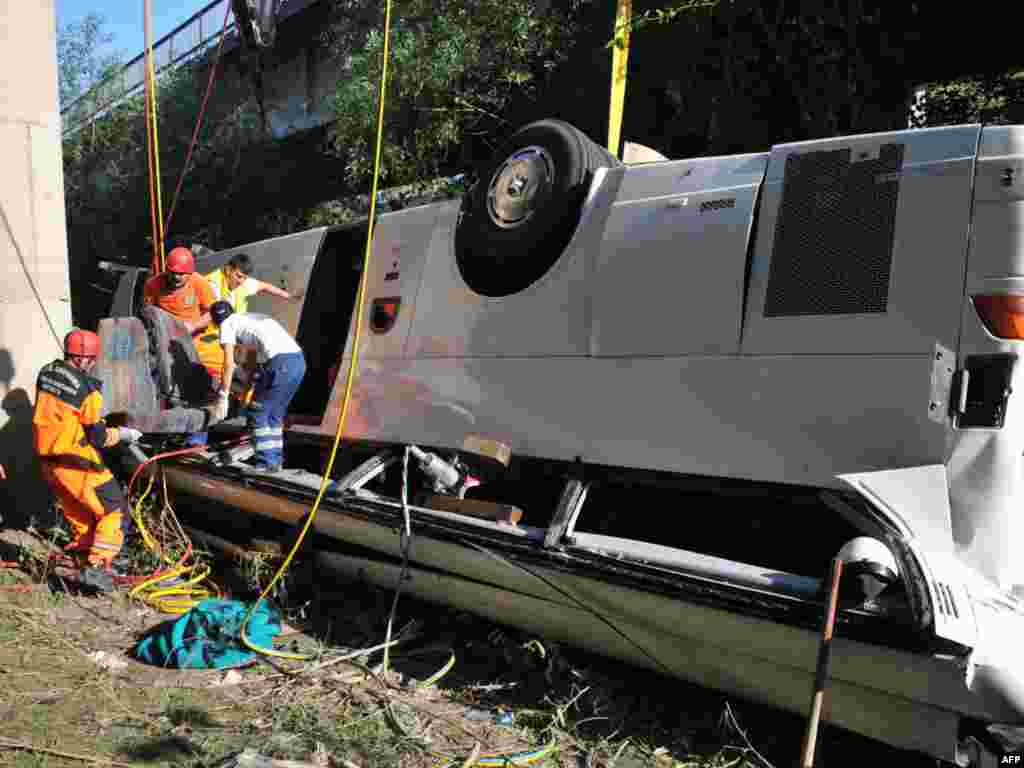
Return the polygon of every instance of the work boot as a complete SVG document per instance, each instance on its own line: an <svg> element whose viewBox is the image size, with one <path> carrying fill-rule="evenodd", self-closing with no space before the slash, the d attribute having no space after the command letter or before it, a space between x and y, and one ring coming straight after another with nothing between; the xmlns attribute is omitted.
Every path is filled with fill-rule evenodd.
<svg viewBox="0 0 1024 768"><path fill-rule="evenodd" d="M88 567L80 570L79 575L79 583L83 586L88 587L100 593L109 593L114 591L114 573L110 570L102 569L94 567Z"/></svg>
<svg viewBox="0 0 1024 768"><path fill-rule="evenodd" d="M110 569L115 576L128 576L132 567L132 562L130 558L123 554L119 554L110 562Z"/></svg>
<svg viewBox="0 0 1024 768"><path fill-rule="evenodd" d="M283 467L281 464L270 464L264 460L253 457L242 461L240 463L247 466L251 470L262 473L276 473L281 471Z"/></svg>

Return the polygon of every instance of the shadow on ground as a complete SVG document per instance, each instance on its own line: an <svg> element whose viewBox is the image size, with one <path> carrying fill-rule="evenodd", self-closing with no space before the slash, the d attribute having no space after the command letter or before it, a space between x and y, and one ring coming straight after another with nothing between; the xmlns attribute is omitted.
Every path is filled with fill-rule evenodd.
<svg viewBox="0 0 1024 768"><path fill-rule="evenodd" d="M179 760L197 754L197 749L188 738L182 736L170 735L149 739L140 740L127 747L120 749L119 754L133 761L150 762Z"/></svg>

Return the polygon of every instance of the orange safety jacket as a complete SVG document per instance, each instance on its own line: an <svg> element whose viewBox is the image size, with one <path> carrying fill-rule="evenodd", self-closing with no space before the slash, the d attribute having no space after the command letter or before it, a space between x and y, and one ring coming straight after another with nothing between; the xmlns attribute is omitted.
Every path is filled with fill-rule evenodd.
<svg viewBox="0 0 1024 768"><path fill-rule="evenodd" d="M149 278L144 285L144 302L157 306L180 320L195 322L208 311L217 298L212 285L201 275L197 273L190 274L182 287L173 291L167 288L165 273L160 273ZM193 340L200 363L205 366L210 373L218 378L222 376L224 364L224 351L219 342L219 336L213 327L208 327L193 334Z"/></svg>
<svg viewBox="0 0 1024 768"><path fill-rule="evenodd" d="M38 456L47 461L68 468L99 472L106 470L98 449L117 442L115 430L108 430L100 417L103 405L100 381L62 360L57 360L42 369L37 380L37 396L33 419L35 449Z"/></svg>

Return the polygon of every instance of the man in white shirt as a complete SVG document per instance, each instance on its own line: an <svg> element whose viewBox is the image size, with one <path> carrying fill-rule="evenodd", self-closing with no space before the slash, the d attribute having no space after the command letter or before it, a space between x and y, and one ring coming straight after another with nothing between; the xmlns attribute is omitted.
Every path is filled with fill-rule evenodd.
<svg viewBox="0 0 1024 768"><path fill-rule="evenodd" d="M241 253L235 255L222 267L204 276L212 287L217 299L227 301L237 313L246 313L248 309L248 298L261 293L267 293L278 298L287 299L295 298L287 291L271 284L252 277L253 265L251 258L247 254Z"/></svg>
<svg viewBox="0 0 1024 768"><path fill-rule="evenodd" d="M214 302L210 309L211 319L219 328L219 337L225 353L224 381L219 395L226 403L235 367L234 347L238 344L256 347L260 375L255 384L252 400L247 409L247 425L253 440L255 450L252 465L270 473L280 470L283 464L283 422L289 406L301 383L306 371L306 364L301 348L282 326L270 316L253 313L236 313L228 301Z"/></svg>

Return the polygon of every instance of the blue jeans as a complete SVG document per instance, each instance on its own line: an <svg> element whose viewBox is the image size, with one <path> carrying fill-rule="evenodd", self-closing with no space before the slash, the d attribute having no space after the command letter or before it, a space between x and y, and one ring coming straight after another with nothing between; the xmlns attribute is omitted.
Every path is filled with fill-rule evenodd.
<svg viewBox="0 0 1024 768"><path fill-rule="evenodd" d="M185 443L187 447L203 446L208 444L208 432L199 432L197 433L189 433L186 438Z"/></svg>
<svg viewBox="0 0 1024 768"><path fill-rule="evenodd" d="M283 421L289 406L301 383L306 371L306 364L302 352L275 355L262 368L262 374L256 382L252 399L247 412L247 426L253 438L256 464L279 468L283 463Z"/></svg>

